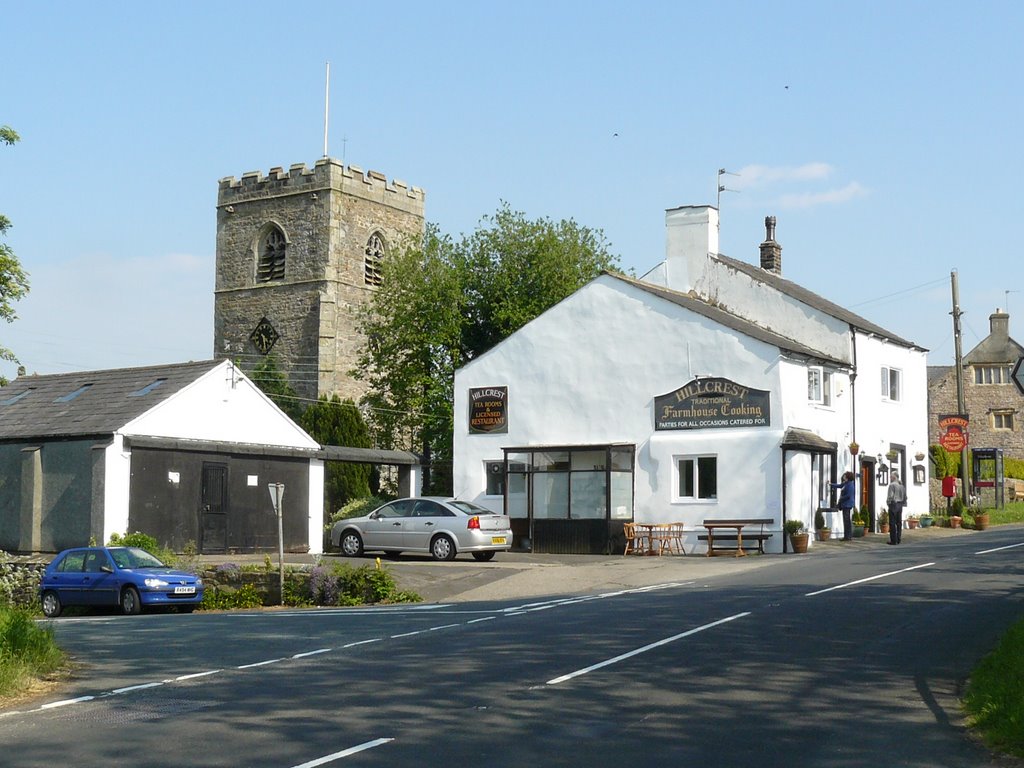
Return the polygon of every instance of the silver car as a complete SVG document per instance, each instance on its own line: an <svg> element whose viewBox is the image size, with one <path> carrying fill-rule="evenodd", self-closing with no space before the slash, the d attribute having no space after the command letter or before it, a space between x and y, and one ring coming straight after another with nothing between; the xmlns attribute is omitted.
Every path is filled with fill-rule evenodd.
<svg viewBox="0 0 1024 768"><path fill-rule="evenodd" d="M458 552L470 552L477 561L491 560L497 551L508 551L513 543L509 517L465 501L432 497L418 497L394 500L363 516L341 520L334 525L331 532L331 543L346 556L359 556L365 551L385 551L393 553L404 551L430 553L435 560L444 561L453 559Z"/></svg>

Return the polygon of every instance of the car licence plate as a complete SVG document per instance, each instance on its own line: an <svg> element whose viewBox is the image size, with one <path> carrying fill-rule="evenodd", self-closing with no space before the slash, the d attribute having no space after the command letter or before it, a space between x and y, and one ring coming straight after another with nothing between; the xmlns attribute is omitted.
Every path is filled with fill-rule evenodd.
<svg viewBox="0 0 1024 768"><path fill-rule="evenodd" d="M492 537L492 545L504 545L506 542L506 537L500 536L502 537Z"/></svg>
<svg viewBox="0 0 1024 768"><path fill-rule="evenodd" d="M192 586L179 586L174 588L174 594L195 594L196 588Z"/></svg>

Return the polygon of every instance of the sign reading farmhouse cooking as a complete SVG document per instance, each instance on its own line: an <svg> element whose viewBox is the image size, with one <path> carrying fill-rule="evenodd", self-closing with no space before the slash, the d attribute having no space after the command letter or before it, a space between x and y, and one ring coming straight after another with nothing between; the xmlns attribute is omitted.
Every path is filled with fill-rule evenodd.
<svg viewBox="0 0 1024 768"><path fill-rule="evenodd" d="M507 414L507 387L493 387L469 388L469 433L507 433L508 429Z"/></svg>
<svg viewBox="0 0 1024 768"><path fill-rule="evenodd" d="M770 392L748 388L724 378L704 378L694 380L675 391L655 397L655 430L664 430L749 427L770 426Z"/></svg>

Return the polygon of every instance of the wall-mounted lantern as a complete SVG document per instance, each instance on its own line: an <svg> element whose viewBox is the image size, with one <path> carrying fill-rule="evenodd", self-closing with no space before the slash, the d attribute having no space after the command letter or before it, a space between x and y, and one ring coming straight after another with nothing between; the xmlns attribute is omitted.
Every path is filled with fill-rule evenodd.
<svg viewBox="0 0 1024 768"><path fill-rule="evenodd" d="M922 465L915 465L912 467L913 473L913 480L916 485L924 484L926 479L925 467Z"/></svg>
<svg viewBox="0 0 1024 768"><path fill-rule="evenodd" d="M885 486L889 484L889 467L883 462L878 462L877 479L878 485Z"/></svg>

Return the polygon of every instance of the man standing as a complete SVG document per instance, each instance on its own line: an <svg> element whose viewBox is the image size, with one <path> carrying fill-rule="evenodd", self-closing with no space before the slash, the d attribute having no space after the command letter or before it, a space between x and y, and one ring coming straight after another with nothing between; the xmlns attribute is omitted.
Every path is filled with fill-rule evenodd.
<svg viewBox="0 0 1024 768"><path fill-rule="evenodd" d="M890 530L890 539L889 544L894 545L901 543L902 520L902 514L906 501L906 493L897 472L893 471L887 494L887 502Z"/></svg>

